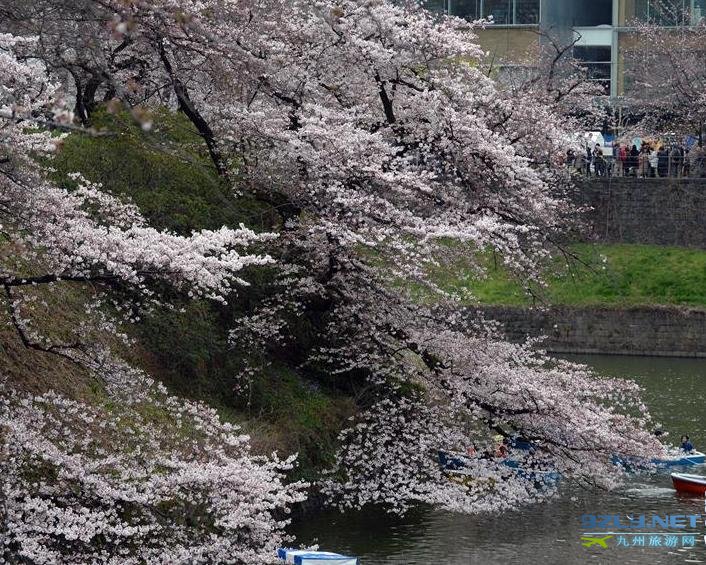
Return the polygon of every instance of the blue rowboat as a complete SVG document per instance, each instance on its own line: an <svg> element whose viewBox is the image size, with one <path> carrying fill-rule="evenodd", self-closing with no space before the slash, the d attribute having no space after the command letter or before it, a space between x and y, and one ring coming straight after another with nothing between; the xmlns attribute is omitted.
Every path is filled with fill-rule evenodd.
<svg viewBox="0 0 706 565"><path fill-rule="evenodd" d="M469 456L457 453L440 451L438 453L439 464L446 470L460 470L467 466L467 462L470 458Z"/></svg>
<svg viewBox="0 0 706 565"><path fill-rule="evenodd" d="M649 459L649 464L657 466L659 468L668 468L682 466L694 466L706 463L706 454L696 451L687 452L681 451L674 451L665 457ZM622 466L629 470L634 470L638 468L647 466L644 459L629 457L614 456L613 459L614 464Z"/></svg>
<svg viewBox="0 0 706 565"><path fill-rule="evenodd" d="M527 467L522 467L519 462L511 459L509 459L504 461L504 465L514 469L518 476L526 480L541 484L545 486L552 486L560 480L561 474L556 471L550 470L544 470Z"/></svg>
<svg viewBox="0 0 706 565"><path fill-rule="evenodd" d="M684 466L699 465L706 463L706 456L704 453L696 451L692 451L690 452L682 452L665 458L653 459L651 462L661 467Z"/></svg>
<svg viewBox="0 0 706 565"><path fill-rule="evenodd" d="M559 481L561 477L560 473L552 470L545 470L522 466L525 464L512 458L508 458L502 461L502 464L514 470L515 474L523 479L548 486L552 485ZM446 471L456 476L468 476L468 472L464 470L471 458L472 457L459 453L439 451L438 454L440 466Z"/></svg>
<svg viewBox="0 0 706 565"><path fill-rule="evenodd" d="M277 554L278 558L283 562L296 565L359 565L359 561L357 557L345 556L337 553L318 551L302 550L298 550L286 548L279 548Z"/></svg>

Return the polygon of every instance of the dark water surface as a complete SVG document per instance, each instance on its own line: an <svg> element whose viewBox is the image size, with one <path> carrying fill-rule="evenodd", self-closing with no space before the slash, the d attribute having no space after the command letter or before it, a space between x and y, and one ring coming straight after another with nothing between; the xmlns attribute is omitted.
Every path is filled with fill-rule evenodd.
<svg viewBox="0 0 706 565"><path fill-rule="evenodd" d="M649 538L645 539L646 547L617 547L617 537L608 541L608 548L583 548L580 538L587 531L582 528L581 518L583 514L655 515L676 514L705 514L703 499L679 497L673 489L667 472L651 476L636 477L616 492L590 492L572 487L565 488L559 498L550 503L499 516L469 516L421 510L400 520L378 512L364 512L342 515L336 512L311 515L292 528L300 544L320 543L322 549L349 553L361 557L361 565L469 564L488 565L514 564L563 565L586 563L669 564L706 563L705 527L703 523L690 531L700 532L693 547L658 547L649 547ZM589 364L602 374L632 378L645 386L647 403L653 415L670 433L668 441L677 443L681 434L687 432L697 448L706 452L706 360L600 356L570 356L571 359ZM706 465L685 471L706 475ZM626 541L633 544L631 535Z"/></svg>

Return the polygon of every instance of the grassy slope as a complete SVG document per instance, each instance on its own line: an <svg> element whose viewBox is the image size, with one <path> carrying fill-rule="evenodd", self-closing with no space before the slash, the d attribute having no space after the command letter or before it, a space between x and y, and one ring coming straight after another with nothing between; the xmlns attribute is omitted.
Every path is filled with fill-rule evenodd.
<svg viewBox="0 0 706 565"><path fill-rule="evenodd" d="M0 303L0 378L12 384L13 388L38 395L51 389L75 399L90 402L96 398L96 383L88 377L88 373L69 361L58 356L27 348L22 343L18 334L9 322L9 318L3 296ZM82 318L84 302L91 296L91 291L82 286L56 285L54 292L50 293L39 287L24 294L35 296L47 304L47 308L38 308L30 326L55 343L65 342L65 337Z"/></svg>
<svg viewBox="0 0 706 565"><path fill-rule="evenodd" d="M255 451L266 455L277 449L282 456L299 452L299 475L306 478L331 460L335 437L354 408L351 398L320 387L295 371L274 363L250 383L246 395L236 393L236 376L242 368L242 358L227 342L228 331L249 300L257 299L257 280L268 273L251 272L247 276L256 283L226 307L203 301L180 304L185 311L158 309L126 331L137 341L128 351L109 336L95 336L104 339L129 361L163 382L173 393L206 402L216 408L226 420L238 423L251 434ZM219 179L209 161L203 143L185 118L164 112L155 116L153 130L144 133L128 116L99 113L94 120L95 128L107 130L111 135L97 137L70 135L65 141L59 154L49 163L54 181L70 190L74 185L66 173L80 172L92 182L101 182L109 192L130 197L156 227L180 233L244 224L255 229L271 229L277 216L268 208L248 198L235 195L233 189ZM26 349L6 322L5 307L0 298L0 377L9 378L15 387L38 393L51 389L79 400L101 402L100 386L75 365L49 354ZM65 283L53 294L37 288L38 297L49 304L45 312L41 312L36 326L42 333L63 342L85 315L84 304L92 295L90 288ZM11 260L13 253L0 247L0 262Z"/></svg>
<svg viewBox="0 0 706 565"><path fill-rule="evenodd" d="M548 286L542 294L545 302L552 304L584 306L595 305L677 305L706 307L706 251L701 250L639 245L603 245L575 244L571 249L582 260L569 265L557 259L546 276ZM481 281L465 276L466 269L460 264L454 269L434 272L434 279L446 290L462 294L471 294L479 303L505 305L528 305L533 301L524 291L521 283L512 279L502 267L497 267L491 258L484 258L489 277ZM465 298L466 302L473 302L472 298Z"/></svg>
<svg viewBox="0 0 706 565"><path fill-rule="evenodd" d="M69 190L75 184L66 178L68 173L80 172L91 181L102 183L105 189L116 194L129 196L154 227L184 234L197 229L217 229L224 225L237 226L241 221L254 229L266 228L272 221L272 213L246 197L234 198L232 188L220 181L205 150L205 144L185 117L165 111L156 113L152 130L145 132L127 115L98 111L92 118L92 127L110 133L103 137L72 135L67 139L58 155L50 164L56 171L52 179Z"/></svg>

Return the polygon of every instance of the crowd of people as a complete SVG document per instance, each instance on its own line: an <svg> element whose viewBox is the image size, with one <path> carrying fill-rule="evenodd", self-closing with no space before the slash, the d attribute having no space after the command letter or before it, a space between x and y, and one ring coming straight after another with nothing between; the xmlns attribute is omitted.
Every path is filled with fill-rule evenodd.
<svg viewBox="0 0 706 565"><path fill-rule="evenodd" d="M706 178L706 148L696 145L690 148L678 144L667 144L656 142L645 142L629 145L615 141L612 145L612 154L607 155L602 145L597 143L594 147L587 145L585 152L579 152L569 149L566 154L566 165L578 172L587 176L606 177L635 177L640 178L689 177Z"/></svg>

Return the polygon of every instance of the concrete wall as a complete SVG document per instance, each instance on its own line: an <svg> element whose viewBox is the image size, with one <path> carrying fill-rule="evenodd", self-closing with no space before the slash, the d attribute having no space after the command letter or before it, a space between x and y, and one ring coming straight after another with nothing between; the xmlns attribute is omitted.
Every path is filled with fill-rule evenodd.
<svg viewBox="0 0 706 565"><path fill-rule="evenodd" d="M706 358L706 311L663 307L617 309L611 308L571 308L555 307L548 309L532 309L496 306L469 311L469 316L476 316L480 313L485 317L500 322L509 340L516 342L524 341L527 336L548 338L542 346L551 352L564 353L588 353Z"/></svg>
<svg viewBox="0 0 706 565"><path fill-rule="evenodd" d="M579 203L594 208L587 215L586 238L594 240L613 243L634 243L706 248L706 179L654 179L615 178L604 180L583 181L578 188L576 198Z"/></svg>

